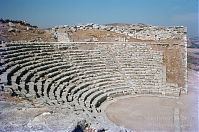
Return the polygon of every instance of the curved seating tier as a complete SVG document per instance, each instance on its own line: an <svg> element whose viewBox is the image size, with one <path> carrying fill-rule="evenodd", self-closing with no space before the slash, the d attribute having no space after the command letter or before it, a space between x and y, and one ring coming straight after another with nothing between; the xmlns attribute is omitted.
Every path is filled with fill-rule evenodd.
<svg viewBox="0 0 199 132"><path fill-rule="evenodd" d="M93 44L93 48L89 49L83 48L85 44L80 44L68 43L64 44L44 43L14 43L9 43L0 47L1 55L0 53L2 66L0 70L1 77L6 76L6 84L12 86L12 89L16 94L34 99L41 100L45 103L49 104L58 105L67 103L75 108L80 108L92 112L100 112L101 110L100 106L104 102L118 96L122 96L130 94L164 94L179 93L177 86L171 85L173 89L170 89L170 85L168 85L164 79L163 65L163 54L159 51L155 51L145 44L136 45L138 44Z"/></svg>

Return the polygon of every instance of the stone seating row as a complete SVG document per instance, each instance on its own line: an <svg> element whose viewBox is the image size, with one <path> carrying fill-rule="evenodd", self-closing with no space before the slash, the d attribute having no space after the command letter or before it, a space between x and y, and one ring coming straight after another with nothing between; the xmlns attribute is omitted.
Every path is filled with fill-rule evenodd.
<svg viewBox="0 0 199 132"><path fill-rule="evenodd" d="M34 51L35 52L36 51L40 52L51 51L49 50L53 51L55 49L52 47L27 47L27 48L13 49L9 49L5 50L0 54L5 56L8 55L13 55L19 53L32 53Z"/></svg>
<svg viewBox="0 0 199 132"><path fill-rule="evenodd" d="M18 64L18 66L22 69L19 69L19 71L14 70L16 71L10 70L12 71L8 72L9 75L10 72L15 73L17 72L17 77L18 75L21 76L26 73L23 71L30 72L28 71L37 67L43 66L47 64L53 63L54 61L50 58L46 58L44 59L43 59L35 61L25 63L21 64ZM19 80L19 78L17 82L21 81ZM55 61L57 61L56 59Z"/></svg>

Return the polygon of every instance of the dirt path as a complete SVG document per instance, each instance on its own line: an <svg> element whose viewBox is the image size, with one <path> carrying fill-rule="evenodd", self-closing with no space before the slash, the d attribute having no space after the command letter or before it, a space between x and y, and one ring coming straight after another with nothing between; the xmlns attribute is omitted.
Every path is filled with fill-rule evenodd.
<svg viewBox="0 0 199 132"><path fill-rule="evenodd" d="M106 112L108 118L116 124L122 126L138 131L189 131L194 132L198 131L198 104L199 87L198 89L199 83L199 74L193 71L189 71L188 74L189 91L188 95L184 95L177 99L173 99L153 97L142 97L123 99L113 103L107 107Z"/></svg>
<svg viewBox="0 0 199 132"><path fill-rule="evenodd" d="M58 42L70 42L70 40L68 36L68 33L57 33L58 37Z"/></svg>

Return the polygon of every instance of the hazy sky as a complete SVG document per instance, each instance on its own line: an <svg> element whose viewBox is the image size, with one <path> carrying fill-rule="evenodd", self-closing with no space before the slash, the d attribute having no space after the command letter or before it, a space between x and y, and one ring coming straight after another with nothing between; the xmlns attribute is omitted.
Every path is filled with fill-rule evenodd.
<svg viewBox="0 0 199 132"><path fill-rule="evenodd" d="M180 25L187 26L189 34L194 35L198 35L198 6L198 0L0 0L0 18L8 19L26 20L33 25L37 25L40 27L46 27L58 25L62 24L78 24L91 22L96 23L102 24L113 23L143 23L147 24L168 26L169 25Z"/></svg>

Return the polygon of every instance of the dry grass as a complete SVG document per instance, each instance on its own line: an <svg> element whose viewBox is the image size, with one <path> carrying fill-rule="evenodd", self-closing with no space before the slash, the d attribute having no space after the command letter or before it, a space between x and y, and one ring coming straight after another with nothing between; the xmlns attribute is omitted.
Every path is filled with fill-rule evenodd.
<svg viewBox="0 0 199 132"><path fill-rule="evenodd" d="M115 32L103 30L95 29L91 29L93 30L77 30L76 32L72 32L70 35L70 38L74 41L78 41L76 42L82 41L86 40L84 39L97 38L97 40L103 42L118 41L118 38L126 38L127 40L127 36L123 34L120 34ZM129 39L129 40L134 41L139 41L141 40L130 38Z"/></svg>
<svg viewBox="0 0 199 132"><path fill-rule="evenodd" d="M29 30L27 30L27 27L19 24L15 24L16 27L15 28L19 31L13 32L7 32L6 34L9 41L48 41L52 42L50 41L55 41L55 40L50 33L42 29L39 29L33 28ZM8 26L7 24L6 26Z"/></svg>

